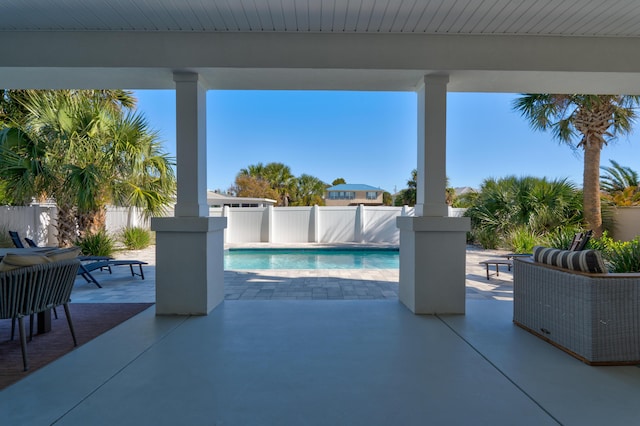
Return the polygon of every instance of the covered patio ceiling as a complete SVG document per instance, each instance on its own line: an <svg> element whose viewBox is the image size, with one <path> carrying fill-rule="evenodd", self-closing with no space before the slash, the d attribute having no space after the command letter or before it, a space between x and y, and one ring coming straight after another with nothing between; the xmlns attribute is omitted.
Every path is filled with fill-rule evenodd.
<svg viewBox="0 0 640 426"><path fill-rule="evenodd" d="M450 75L449 91L528 92L640 93L640 4L633 0L606 1L602 0L581 1L437 0L426 1L406 0L197 0L117 1L91 0L4 0L0 20L4 51L0 59L0 86L7 88L95 88L174 89L173 71L198 72L209 89L374 90L414 91L425 74L444 73Z"/></svg>

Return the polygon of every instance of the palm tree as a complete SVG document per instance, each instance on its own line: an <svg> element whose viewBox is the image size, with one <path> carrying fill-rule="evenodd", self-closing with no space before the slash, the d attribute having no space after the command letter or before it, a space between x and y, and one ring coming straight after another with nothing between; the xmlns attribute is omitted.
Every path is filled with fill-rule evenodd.
<svg viewBox="0 0 640 426"><path fill-rule="evenodd" d="M324 205L324 198L323 200L324 193L328 185L316 177L306 174L301 174L296 181L297 185L295 193L296 195L293 205L301 206Z"/></svg>
<svg viewBox="0 0 640 426"><path fill-rule="evenodd" d="M570 182L565 179L549 181L543 178L509 176L497 180L492 178L486 179L482 184L480 190L465 214L472 220L472 232L478 239L487 238L493 243L505 242L513 230L520 228L526 228L529 233L535 235L545 235L563 226L575 226L582 221L582 214L581 195ZM484 244L486 248L491 248Z"/></svg>
<svg viewBox="0 0 640 426"><path fill-rule="evenodd" d="M261 163L259 163L255 165L250 165L245 169L241 169L238 175L249 176L262 179L264 176L264 165Z"/></svg>
<svg viewBox="0 0 640 426"><path fill-rule="evenodd" d="M608 167L604 166L600 168L606 172L601 178L601 187L604 192L606 201L611 202L617 206L632 206L640 204L640 186L638 173L630 168L622 166L614 160L610 160L612 166Z"/></svg>
<svg viewBox="0 0 640 426"><path fill-rule="evenodd" d="M278 194L278 205L286 207L288 206L291 198L291 194L295 191L296 183L296 179L289 167L282 163L272 162L264 166L263 177Z"/></svg>
<svg viewBox="0 0 640 426"><path fill-rule="evenodd" d="M54 197L58 206L58 238L61 245L70 245L76 238L76 224L82 234L104 228L105 208L108 203L119 205L142 207L147 215L158 215L172 199L175 191L175 179L172 160L162 152L156 133L150 131L143 117L128 110L125 105L135 104L111 99L105 91L24 91L18 101L24 113L0 132L0 176L24 203L32 197L41 198ZM111 94L126 100L126 95L117 91Z"/></svg>
<svg viewBox="0 0 640 426"><path fill-rule="evenodd" d="M600 193L600 154L603 147L619 134L628 134L631 130L633 121L636 116L635 108L640 104L640 96L616 95L575 95L553 94L525 94L514 101L513 107L522 114L532 127L537 130L550 130L556 139L584 152L583 182L584 214L588 227L593 230L594 236L599 237L603 233ZM579 140L573 146L578 136Z"/></svg>
<svg viewBox="0 0 640 426"><path fill-rule="evenodd" d="M611 166L603 166L600 168L606 172L602 177L600 182L602 190L609 193L613 193L624 190L629 187L636 187L640 186L640 178L637 172L628 167L622 166L614 160L610 160Z"/></svg>

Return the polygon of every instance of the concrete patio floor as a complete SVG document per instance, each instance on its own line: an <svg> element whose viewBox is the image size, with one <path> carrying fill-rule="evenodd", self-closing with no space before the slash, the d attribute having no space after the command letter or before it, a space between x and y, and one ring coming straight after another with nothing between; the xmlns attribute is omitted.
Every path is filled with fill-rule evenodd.
<svg viewBox="0 0 640 426"><path fill-rule="evenodd" d="M507 297L510 275L507 271L487 281L481 266L479 288L468 289L466 316L415 316L395 299L363 300L227 300L205 317L156 317L154 306L1 392L0 415L3 424L112 425L426 425L623 425L640 424L640 367L590 367L513 325L511 300ZM151 286L154 267L145 268L146 281L127 279L125 268L103 282L108 294L120 287Z"/></svg>

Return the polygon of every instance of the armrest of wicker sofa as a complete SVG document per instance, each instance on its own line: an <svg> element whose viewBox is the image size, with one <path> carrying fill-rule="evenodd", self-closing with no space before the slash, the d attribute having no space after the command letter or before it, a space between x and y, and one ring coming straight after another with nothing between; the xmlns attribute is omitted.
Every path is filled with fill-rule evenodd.
<svg viewBox="0 0 640 426"><path fill-rule="evenodd" d="M562 349L590 365L605 365L640 364L640 274L598 274L573 271L535 262L531 259L515 259L514 264L514 323Z"/></svg>

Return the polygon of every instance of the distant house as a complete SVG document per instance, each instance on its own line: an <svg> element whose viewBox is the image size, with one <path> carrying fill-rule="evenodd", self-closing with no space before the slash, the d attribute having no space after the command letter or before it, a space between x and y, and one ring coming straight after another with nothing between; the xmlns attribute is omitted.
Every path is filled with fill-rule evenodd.
<svg viewBox="0 0 640 426"><path fill-rule="evenodd" d="M326 189L325 202L326 206L353 206L362 204L365 205L383 205L383 189L363 184L340 184Z"/></svg>
<svg viewBox="0 0 640 426"><path fill-rule="evenodd" d="M233 207L264 207L271 206L276 204L276 200L264 198L237 197L220 194L209 190L207 193L207 204L211 207L222 207L226 206Z"/></svg>

